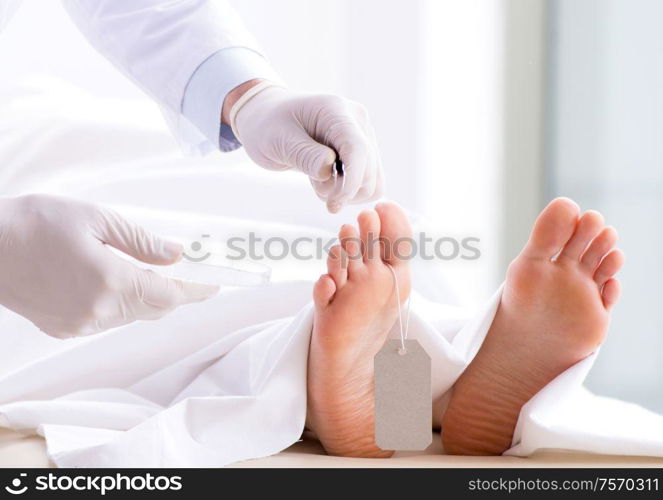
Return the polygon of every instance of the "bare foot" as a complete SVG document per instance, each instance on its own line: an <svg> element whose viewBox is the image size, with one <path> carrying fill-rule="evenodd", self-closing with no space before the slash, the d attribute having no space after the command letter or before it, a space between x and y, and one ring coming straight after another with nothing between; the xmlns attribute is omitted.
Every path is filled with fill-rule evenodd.
<svg viewBox="0 0 663 500"><path fill-rule="evenodd" d="M617 233L612 227L604 227L602 215L590 210L580 217L577 205L568 199L560 198L554 200L545 208L536 221L528 243L508 269L504 291L495 319L478 354L456 384L442 423L444 449L449 454L500 455L510 447L515 426L522 406L550 381L566 369L591 354L603 341L609 324L610 310L620 296L619 282L613 276L622 266L624 258L621 251L613 248L617 240Z"/></svg>
<svg viewBox="0 0 663 500"><path fill-rule="evenodd" d="M338 235L342 245L332 248L328 261L328 274L323 275L315 285L313 293L315 308L314 323L308 363L308 401L307 426L314 431L329 454L344 456L369 457L389 457L393 452L380 450L375 444L374 431L374 407L373 360L376 353L380 350L397 318L398 312L392 273L386 264L391 265L397 274L402 302L408 299L410 288L410 276L407 261L395 257L410 254L409 242L398 238L411 237L411 228L404 213L396 204L380 203L375 209L362 212L358 218L359 234L353 226L344 225ZM392 252L396 244L398 253Z"/></svg>

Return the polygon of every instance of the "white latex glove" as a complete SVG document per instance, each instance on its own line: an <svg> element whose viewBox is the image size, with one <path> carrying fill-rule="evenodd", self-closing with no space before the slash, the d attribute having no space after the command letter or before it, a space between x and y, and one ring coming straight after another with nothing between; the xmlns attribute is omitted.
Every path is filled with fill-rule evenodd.
<svg viewBox="0 0 663 500"><path fill-rule="evenodd" d="M326 202L329 212L337 212L347 203L358 203L371 201L380 197L383 191L383 181L380 158L373 128L370 123L366 110L361 104L333 95L317 95L297 92L266 82L262 82L246 91L234 104L230 111L229 121L234 133L252 160L262 167L275 170L296 169L308 175L319 198ZM345 179L335 178L332 174L336 152L345 166Z"/></svg>
<svg viewBox="0 0 663 500"><path fill-rule="evenodd" d="M204 300L217 293L218 287L166 278L150 270L141 269L110 251L111 246L145 263L164 265L175 263L181 258L183 247L178 243L165 241L128 222L113 211L78 201L46 195L30 195L24 197L0 199L0 304L27 318L48 335L61 338L95 333L140 319L156 319L182 304Z"/></svg>

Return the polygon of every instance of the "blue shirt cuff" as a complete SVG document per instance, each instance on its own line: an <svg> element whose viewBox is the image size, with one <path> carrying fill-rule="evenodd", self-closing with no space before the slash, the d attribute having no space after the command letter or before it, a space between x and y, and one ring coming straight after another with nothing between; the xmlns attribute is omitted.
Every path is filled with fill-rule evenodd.
<svg viewBox="0 0 663 500"><path fill-rule="evenodd" d="M208 58L199 66L191 77L186 87L182 102L182 114L198 128L209 140L223 151L232 151L242 146L228 125L221 125L221 112L224 99L229 92L239 85L253 79L263 79L280 82L281 80L263 56L252 50L244 47L231 47L218 51Z"/></svg>

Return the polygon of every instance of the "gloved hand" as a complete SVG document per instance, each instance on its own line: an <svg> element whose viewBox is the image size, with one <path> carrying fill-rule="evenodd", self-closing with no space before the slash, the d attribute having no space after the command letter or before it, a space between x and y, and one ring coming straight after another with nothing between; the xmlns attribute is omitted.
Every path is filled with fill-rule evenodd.
<svg viewBox="0 0 663 500"><path fill-rule="evenodd" d="M316 95L297 92L264 81L245 91L230 108L228 121L237 137L252 160L262 167L275 170L296 169L308 175L318 197L327 203L328 210L333 213L338 211L347 203L368 202L380 197L383 191L381 164L374 132L365 108L358 103L333 95ZM345 166L345 179L335 178L332 174L336 152Z"/></svg>
<svg viewBox="0 0 663 500"><path fill-rule="evenodd" d="M218 292L217 287L166 278L150 270L140 269L129 261L113 253L108 247L113 247L145 263L166 265L178 262L184 250L180 244L165 241L128 222L110 210L74 200L46 195L30 195L24 197L0 199L0 304L27 318L48 335L61 338L94 333L142 319L156 319L182 304L204 300Z"/></svg>

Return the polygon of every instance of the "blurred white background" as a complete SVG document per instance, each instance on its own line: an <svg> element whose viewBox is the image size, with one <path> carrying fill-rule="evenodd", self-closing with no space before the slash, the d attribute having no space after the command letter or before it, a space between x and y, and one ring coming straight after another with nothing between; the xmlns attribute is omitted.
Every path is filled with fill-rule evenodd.
<svg viewBox="0 0 663 500"><path fill-rule="evenodd" d="M621 232L628 265L622 274L625 298L616 311L613 328L589 383L599 393L620 396L663 412L663 313L659 310L663 295L656 281L663 273L658 247L663 241L663 4L655 0L237 0L233 2L277 69L293 88L338 93L366 104L374 123L387 175L388 196L430 220L441 234L480 237L481 260L445 263L464 304L482 303L499 284L509 261L522 246L535 215L550 197L563 194L575 198L583 208L599 208ZM74 27L57 1L27 0L0 38L0 90L46 75L64 80L97 97L121 99L141 107L151 106L145 95L92 49ZM324 227L346 220L347 216L328 216L317 207L310 210ZM221 168L242 153L211 158ZM199 192L182 192L179 205L200 196ZM246 204L261 203L247 192Z"/></svg>
<svg viewBox="0 0 663 500"><path fill-rule="evenodd" d="M610 335L588 383L596 391L634 400L663 412L663 290L658 282L663 276L661 249L663 245L663 2L656 0L564 0L549 3L549 58L546 145L546 189L550 195L565 194L576 199L584 206L598 208L620 232L620 245L626 253L626 266L620 277L623 285L623 297L615 312Z"/></svg>

